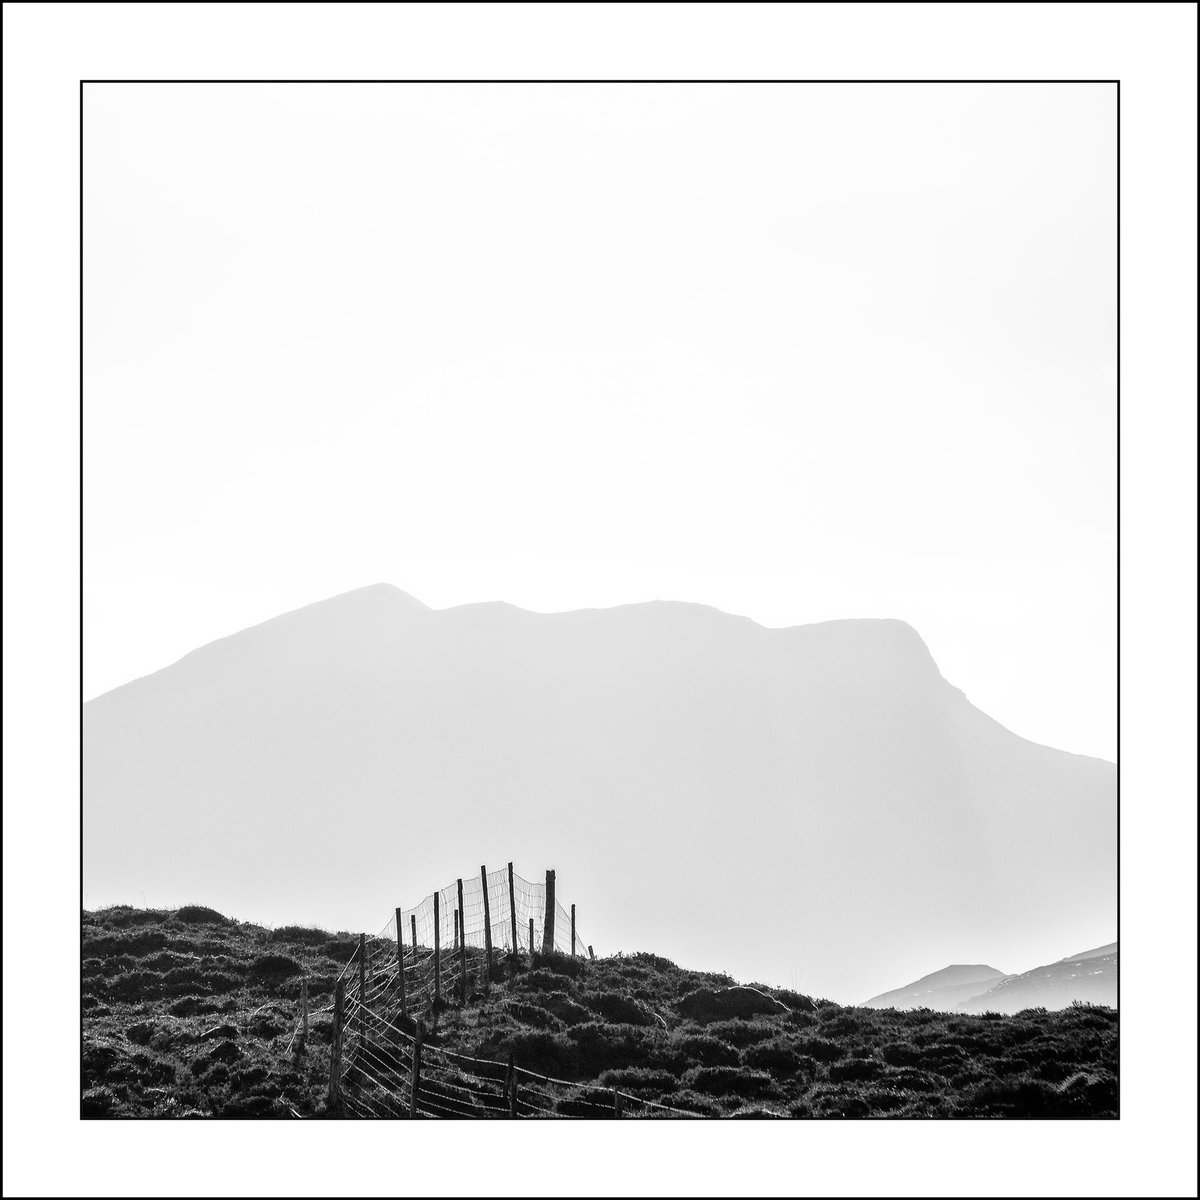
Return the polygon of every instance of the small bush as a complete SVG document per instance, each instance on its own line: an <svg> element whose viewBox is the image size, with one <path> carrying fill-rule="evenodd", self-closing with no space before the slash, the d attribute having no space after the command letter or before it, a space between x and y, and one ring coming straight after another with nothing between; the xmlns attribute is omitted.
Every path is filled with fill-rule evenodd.
<svg viewBox="0 0 1200 1200"><path fill-rule="evenodd" d="M561 1031L565 1028L565 1023L558 1017L540 1006L509 999L504 1005L504 1011L518 1023L538 1029Z"/></svg>
<svg viewBox="0 0 1200 1200"><path fill-rule="evenodd" d="M572 1078L578 1073L579 1059L579 1050L576 1044L561 1033L545 1031L517 1031L503 1038L501 1045L503 1053L511 1053L516 1064L523 1069L558 1078Z"/></svg>
<svg viewBox="0 0 1200 1200"><path fill-rule="evenodd" d="M735 1066L739 1064L740 1058L737 1050L727 1042L708 1033L697 1033L681 1032L674 1035L671 1040L673 1046L677 1048L689 1063L698 1063L703 1066Z"/></svg>
<svg viewBox="0 0 1200 1200"><path fill-rule="evenodd" d="M156 910L136 909L126 905L121 905L97 911L95 915L97 923L119 928L159 922L165 914Z"/></svg>
<svg viewBox="0 0 1200 1200"><path fill-rule="evenodd" d="M715 991L709 988L699 988L683 996L677 1003L677 1009L682 1016L697 1021L709 1021L722 1018L766 1016L779 1016L788 1010L771 996L753 988L736 985Z"/></svg>
<svg viewBox="0 0 1200 1200"><path fill-rule="evenodd" d="M589 1022L571 1028L567 1035L577 1048L579 1066L589 1077L595 1077L605 1070L657 1065L655 1061L656 1040L640 1027L623 1024L611 1024L599 1022Z"/></svg>
<svg viewBox="0 0 1200 1200"><path fill-rule="evenodd" d="M557 975L572 978L577 978L586 970L585 960L558 953L546 955L537 952L533 956L533 966L535 970L542 970Z"/></svg>
<svg viewBox="0 0 1200 1200"><path fill-rule="evenodd" d="M734 1019L710 1023L705 1028L705 1033L722 1040L740 1049L774 1038L779 1032L775 1024L765 1021L749 1021L741 1019Z"/></svg>
<svg viewBox="0 0 1200 1200"><path fill-rule="evenodd" d="M224 1119L261 1119L274 1117L281 1118L288 1116L275 1099L260 1095L252 1095L245 1097L233 1097L220 1108L218 1115Z"/></svg>
<svg viewBox="0 0 1200 1200"><path fill-rule="evenodd" d="M329 937L328 933L319 929L292 925L282 927L272 930L268 936L268 940L272 942L313 947L323 947L328 943Z"/></svg>
<svg viewBox="0 0 1200 1200"><path fill-rule="evenodd" d="M244 1056L240 1048L231 1041L222 1041L210 1051L195 1058L192 1065L193 1074L200 1075L217 1064L228 1065L242 1060Z"/></svg>
<svg viewBox="0 0 1200 1200"><path fill-rule="evenodd" d="M846 1052L845 1047L835 1042L822 1037L813 1037L798 1039L795 1044L798 1052L823 1063L835 1062L845 1056Z"/></svg>
<svg viewBox="0 0 1200 1200"><path fill-rule="evenodd" d="M671 1092L676 1088L678 1081L674 1075L667 1071L659 1069L635 1068L626 1068L606 1071L600 1075L598 1082L604 1086L624 1091L660 1093Z"/></svg>
<svg viewBox="0 0 1200 1200"><path fill-rule="evenodd" d="M225 1023L207 1030L199 1035L199 1040L203 1041L218 1040L232 1040L239 1037L239 1032L235 1026Z"/></svg>
<svg viewBox="0 0 1200 1200"><path fill-rule="evenodd" d="M172 1015L178 1017L187 1017L206 1014L218 1011L218 1006L212 1002L192 994L181 998L169 1005L167 1011Z"/></svg>
<svg viewBox="0 0 1200 1200"><path fill-rule="evenodd" d="M603 991L585 995L583 999L586 1006L610 1022L643 1026L655 1024L657 1019L640 1002L620 993Z"/></svg>
<svg viewBox="0 0 1200 1200"><path fill-rule="evenodd" d="M775 989L773 995L793 1012L806 1013L815 1013L817 1007L812 998L789 989Z"/></svg>
<svg viewBox="0 0 1200 1200"><path fill-rule="evenodd" d="M112 1116L119 1106L119 1100L113 1089L105 1085L84 1090L82 1095L81 1106L81 1117L85 1119L100 1119Z"/></svg>
<svg viewBox="0 0 1200 1200"><path fill-rule="evenodd" d="M765 1070L777 1075L790 1075L798 1071L806 1060L811 1061L807 1056L800 1053L792 1042L781 1038L751 1046L742 1052L742 1063L749 1067Z"/></svg>
<svg viewBox="0 0 1200 1200"><path fill-rule="evenodd" d="M1011 1078L989 1080L972 1089L963 1106L968 1112L978 1115L1002 1116L1015 1119L1051 1118L1062 1115L1059 1092L1054 1085L1027 1075L1021 1075Z"/></svg>
<svg viewBox="0 0 1200 1200"><path fill-rule="evenodd" d="M290 957L276 954L268 954L255 959L249 970L249 979L258 982L279 982L303 973L303 969L300 964Z"/></svg>
<svg viewBox="0 0 1200 1200"><path fill-rule="evenodd" d="M707 1117L718 1117L722 1115L721 1109L711 1098L701 1095L690 1089L685 1089L673 1093L669 1098L669 1103L672 1108L680 1109Z"/></svg>
<svg viewBox="0 0 1200 1200"><path fill-rule="evenodd" d="M725 1066L699 1067L687 1075L687 1083L691 1089L702 1094L718 1096L732 1096L744 1099L760 1099L775 1098L781 1094L775 1082L767 1072Z"/></svg>
<svg viewBox="0 0 1200 1200"><path fill-rule="evenodd" d="M910 1043L897 1043L885 1046L882 1051L882 1056L885 1062L892 1066L900 1067L905 1066L919 1066L924 1055L916 1046Z"/></svg>
<svg viewBox="0 0 1200 1200"><path fill-rule="evenodd" d="M539 994L538 1001L542 1008L551 1013L566 1025L577 1025L594 1020L594 1014L586 1008L572 1000L565 992L549 992Z"/></svg>
<svg viewBox="0 0 1200 1200"><path fill-rule="evenodd" d="M210 908L200 905L186 905L175 911L174 917L185 924L200 925L218 925L225 926L233 924L230 919Z"/></svg>
<svg viewBox="0 0 1200 1200"><path fill-rule="evenodd" d="M883 1069L881 1064L873 1059L851 1058L829 1065L827 1074L830 1081L837 1082L866 1081L875 1079L881 1074Z"/></svg>

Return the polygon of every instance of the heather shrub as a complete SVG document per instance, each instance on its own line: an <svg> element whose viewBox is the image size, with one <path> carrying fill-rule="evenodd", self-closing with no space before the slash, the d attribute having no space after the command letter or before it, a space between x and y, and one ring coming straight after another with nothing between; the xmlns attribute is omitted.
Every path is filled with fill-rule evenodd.
<svg viewBox="0 0 1200 1200"><path fill-rule="evenodd" d="M570 1028L568 1035L577 1048L580 1069L591 1078L606 1070L655 1065L656 1045L654 1038L640 1027L624 1024L610 1024L603 1022L590 1022Z"/></svg>
<svg viewBox="0 0 1200 1200"><path fill-rule="evenodd" d="M765 1021L749 1021L741 1019L735 1019L708 1023L705 1032L709 1035L720 1039L740 1049L771 1039L777 1035L778 1029L776 1025Z"/></svg>
<svg viewBox="0 0 1200 1200"><path fill-rule="evenodd" d="M763 1099L779 1097L781 1093L776 1083L767 1072L726 1066L698 1067L685 1076L685 1081L691 1089L702 1094L745 1099Z"/></svg>
<svg viewBox="0 0 1200 1200"><path fill-rule="evenodd" d="M823 1037L809 1037L797 1039L795 1045L798 1052L823 1063L829 1063L834 1062L844 1057L846 1053L846 1048L840 1044Z"/></svg>
<svg viewBox="0 0 1200 1200"><path fill-rule="evenodd" d="M801 1053L793 1042L780 1038L748 1047L742 1052L741 1061L747 1067L765 1070L775 1075L790 1075L799 1070L808 1056Z"/></svg>
<svg viewBox="0 0 1200 1200"><path fill-rule="evenodd" d="M292 957L274 954L268 954L255 959L249 970L250 980L262 982L277 982L301 974L303 969Z"/></svg>
<svg viewBox="0 0 1200 1200"><path fill-rule="evenodd" d="M614 992L603 991L587 994L582 998L587 1006L606 1020L615 1023L635 1025L650 1025L655 1023L655 1017L646 1009L645 1005L626 995Z"/></svg>
<svg viewBox="0 0 1200 1200"><path fill-rule="evenodd" d="M200 905L186 905L175 911L174 915L176 919L186 924L213 925L229 925L233 923L230 919L210 908Z"/></svg>
<svg viewBox="0 0 1200 1200"><path fill-rule="evenodd" d="M873 1059L850 1058L832 1064L828 1067L827 1074L829 1079L834 1082L845 1082L873 1080L881 1074L883 1069L881 1064Z"/></svg>
<svg viewBox="0 0 1200 1200"><path fill-rule="evenodd" d="M740 1062L737 1050L729 1043L705 1033L701 1034L682 1031L673 1034L669 1042L689 1063L698 1063L705 1066L735 1066Z"/></svg>

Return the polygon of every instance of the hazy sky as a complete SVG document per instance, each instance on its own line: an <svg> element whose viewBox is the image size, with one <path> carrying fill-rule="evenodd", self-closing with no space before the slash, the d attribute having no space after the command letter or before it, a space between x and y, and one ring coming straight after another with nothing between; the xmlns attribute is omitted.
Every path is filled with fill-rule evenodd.
<svg viewBox="0 0 1200 1200"><path fill-rule="evenodd" d="M917 627L947 678L1014 732L1072 751L1115 757L1115 89L1102 85L90 86L85 90L85 697L161 667L202 643L312 601L376 581L390 581L435 607L499 598L540 612L660 598L696 600L776 626L855 616L901 617Z"/></svg>

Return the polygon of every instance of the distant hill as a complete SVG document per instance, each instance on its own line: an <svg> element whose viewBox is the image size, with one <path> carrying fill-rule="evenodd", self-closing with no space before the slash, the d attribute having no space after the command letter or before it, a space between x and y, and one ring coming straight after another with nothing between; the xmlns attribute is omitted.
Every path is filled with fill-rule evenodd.
<svg viewBox="0 0 1200 1200"><path fill-rule="evenodd" d="M1063 945L1095 945L1112 934L1116 894L1115 766L1031 743L999 726L943 678L918 632L900 620L843 620L777 630L700 605L664 602L542 615L494 602L433 611L393 587L378 584L299 609L196 650L173 665L84 705L84 892L88 906L132 901L172 907L199 896L244 919L374 928L380 914L455 877L464 861L500 865L518 852L531 869L556 868L598 953L635 945L667 945L689 966L779 982L796 979L818 994L851 1001L911 975L913 961L952 961L967 944L986 962L1052 956Z"/></svg>
<svg viewBox="0 0 1200 1200"><path fill-rule="evenodd" d="M1116 942L1020 974L1004 978L993 987L958 1006L959 1011L971 1013L993 1012L1012 1013L1028 1008L1061 1009L1075 1001L1116 1007L1119 952Z"/></svg>
<svg viewBox="0 0 1200 1200"><path fill-rule="evenodd" d="M986 965L954 965L925 976L906 986L874 997L864 1002L863 1007L876 1008L891 1008L901 1010L920 1008L928 1008L940 1011L952 1011L962 1002L970 999L989 989L1008 977L1004 973Z"/></svg>

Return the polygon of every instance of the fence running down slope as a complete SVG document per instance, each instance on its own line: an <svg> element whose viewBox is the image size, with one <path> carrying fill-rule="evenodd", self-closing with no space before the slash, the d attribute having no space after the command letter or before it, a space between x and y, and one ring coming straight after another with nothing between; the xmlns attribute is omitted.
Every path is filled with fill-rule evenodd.
<svg viewBox="0 0 1200 1200"><path fill-rule="evenodd" d="M426 1027L451 1000L463 1003L476 986L489 985L488 956L535 951L577 955L585 950L574 924L574 915L554 899L550 915L547 910L548 891L553 890L553 872L544 884L533 884L516 875L509 867L460 881L426 898L413 909L402 909L373 937L364 936L338 979L329 1099L351 1115L363 1117L533 1117L696 1116L602 1086L555 1079L523 1069L519 1064L464 1055L430 1043Z"/></svg>

